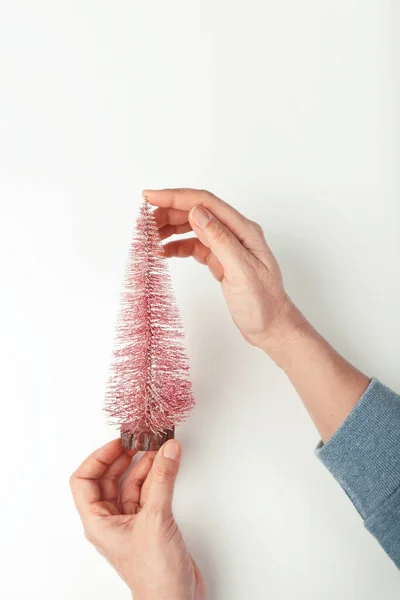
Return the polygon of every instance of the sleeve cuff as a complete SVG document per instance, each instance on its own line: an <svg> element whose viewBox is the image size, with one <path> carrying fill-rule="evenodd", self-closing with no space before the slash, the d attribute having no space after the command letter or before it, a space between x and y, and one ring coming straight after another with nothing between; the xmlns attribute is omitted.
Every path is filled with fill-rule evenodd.
<svg viewBox="0 0 400 600"><path fill-rule="evenodd" d="M365 525L399 566L400 558L400 396L373 378L367 389L348 417L326 444L320 442L316 450L317 456L340 484L365 521Z"/></svg>
<svg viewBox="0 0 400 600"><path fill-rule="evenodd" d="M367 518L364 524L368 531L376 538L383 548L400 570L400 488L398 488L374 514Z"/></svg>

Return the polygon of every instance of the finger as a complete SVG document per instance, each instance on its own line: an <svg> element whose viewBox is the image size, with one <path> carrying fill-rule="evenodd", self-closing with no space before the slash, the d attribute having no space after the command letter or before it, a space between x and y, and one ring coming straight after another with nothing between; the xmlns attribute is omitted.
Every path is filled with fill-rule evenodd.
<svg viewBox="0 0 400 600"><path fill-rule="evenodd" d="M99 479L106 471L124 451L120 438L117 438L94 451L80 466L74 473L72 477L91 479Z"/></svg>
<svg viewBox="0 0 400 600"><path fill-rule="evenodd" d="M248 251L228 228L224 225L208 210L200 206L196 206L189 212L189 218L194 231L202 243L212 251L219 261L225 270L227 269L234 273L239 269L243 270L248 266L250 255Z"/></svg>
<svg viewBox="0 0 400 600"><path fill-rule="evenodd" d="M146 510L153 510L166 515L171 514L174 486L180 463L181 449L178 440L168 440L158 452L154 460L152 468L150 473L151 481L146 502L144 506Z"/></svg>
<svg viewBox="0 0 400 600"><path fill-rule="evenodd" d="M188 211L183 211L171 208L158 208L153 212L158 228L160 229L166 225L182 225L188 222Z"/></svg>
<svg viewBox="0 0 400 600"><path fill-rule="evenodd" d="M148 497L148 493L151 485L152 479L151 470L147 477L142 486L140 495L139 506L142 507L144 506L146 502Z"/></svg>
<svg viewBox="0 0 400 600"><path fill-rule="evenodd" d="M192 227L190 223L186 223L181 225L166 225L159 230L160 239L163 240L173 235L178 235L186 233L192 231Z"/></svg>
<svg viewBox="0 0 400 600"><path fill-rule="evenodd" d="M170 242L164 245L164 253L167 258L172 257L186 258L191 256L202 264L206 264L208 256L211 252L210 248L206 247L198 238L192 237L184 239Z"/></svg>
<svg viewBox="0 0 400 600"><path fill-rule="evenodd" d="M145 482L152 467L156 452L148 451L142 455L142 456L127 474L122 486L120 498L121 511L125 514L136 514L140 505L142 487Z"/></svg>
<svg viewBox="0 0 400 600"><path fill-rule="evenodd" d="M120 484L120 480L123 474L128 468L132 461L132 457L138 452L135 450L133 451L125 452L120 456L116 460L107 470L104 475L100 478L98 482L100 489L102 500L108 501L117 504L119 496Z"/></svg>
<svg viewBox="0 0 400 600"><path fill-rule="evenodd" d="M124 452L120 439L118 438L98 449L87 458L73 474L70 479L71 488L75 504L82 518L94 503L101 500L101 492L97 481L118 458Z"/></svg>
<svg viewBox="0 0 400 600"><path fill-rule="evenodd" d="M223 267L217 258L211 252L210 248L207 248L198 238L186 238L188 239L178 240L167 243L164 247L165 257L177 257L184 258L192 256L200 263L207 265L212 274L218 281L222 280L224 273Z"/></svg>
<svg viewBox="0 0 400 600"><path fill-rule="evenodd" d="M247 218L234 208L211 193L203 190L183 189L173 189L169 190L146 190L142 193L149 203L158 207L155 212L161 211L158 218L163 225L169 223L184 223L186 212L191 210L195 206L202 206L210 211L222 224L226 226L243 245L248 250L266 266L270 266L272 254L266 243L263 231L260 225Z"/></svg>
<svg viewBox="0 0 400 600"><path fill-rule="evenodd" d="M202 190L186 189L181 189L149 190L143 190L143 196L150 204L166 209L175 209L179 211L190 211L193 207L198 205L210 210L220 222L227 226L241 242L246 238L248 220L241 213L225 202L210 192Z"/></svg>

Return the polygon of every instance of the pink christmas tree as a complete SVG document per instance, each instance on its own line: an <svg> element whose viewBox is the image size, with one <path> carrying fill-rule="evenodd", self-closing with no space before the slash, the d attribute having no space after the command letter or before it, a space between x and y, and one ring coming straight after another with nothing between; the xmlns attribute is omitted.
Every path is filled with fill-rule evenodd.
<svg viewBox="0 0 400 600"><path fill-rule="evenodd" d="M105 409L112 423L117 423L120 427L123 445L145 450L156 449L166 440L174 436L174 427L187 417L194 405L189 372L188 360L182 343L184 336L180 316L175 302L170 276L155 219L146 201L141 207L127 265L121 302L121 309L117 321L115 350L106 392Z"/></svg>

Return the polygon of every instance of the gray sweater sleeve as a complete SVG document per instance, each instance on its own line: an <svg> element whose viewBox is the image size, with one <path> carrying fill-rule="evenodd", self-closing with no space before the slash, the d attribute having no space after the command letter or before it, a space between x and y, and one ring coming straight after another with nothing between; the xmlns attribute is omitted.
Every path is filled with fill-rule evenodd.
<svg viewBox="0 0 400 600"><path fill-rule="evenodd" d="M364 520L365 526L378 541L396 565L400 569L400 397L374 378L358 403L348 417L326 444L320 443L317 448L317 455L343 488Z"/></svg>

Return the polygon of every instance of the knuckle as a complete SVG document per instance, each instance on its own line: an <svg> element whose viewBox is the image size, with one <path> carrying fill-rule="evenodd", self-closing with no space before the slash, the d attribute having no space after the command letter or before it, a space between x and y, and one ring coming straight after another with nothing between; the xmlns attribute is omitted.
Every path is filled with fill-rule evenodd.
<svg viewBox="0 0 400 600"><path fill-rule="evenodd" d="M154 468L153 476L155 477L157 481L161 483L165 483L170 481L174 478L175 474L175 470L172 466L164 464L160 465L156 465Z"/></svg>
<svg viewBox="0 0 400 600"><path fill-rule="evenodd" d="M226 243L229 239L229 233L227 229L225 227L218 223L213 223L211 222L210 232L214 241L215 241L222 244Z"/></svg>
<svg viewBox="0 0 400 600"><path fill-rule="evenodd" d="M264 237L264 233L263 229L257 222L250 220L249 223L251 230L254 234L255 235Z"/></svg>
<svg viewBox="0 0 400 600"><path fill-rule="evenodd" d="M200 189L199 192L203 195L210 198L211 197L215 197L213 193L208 190L204 189Z"/></svg>

